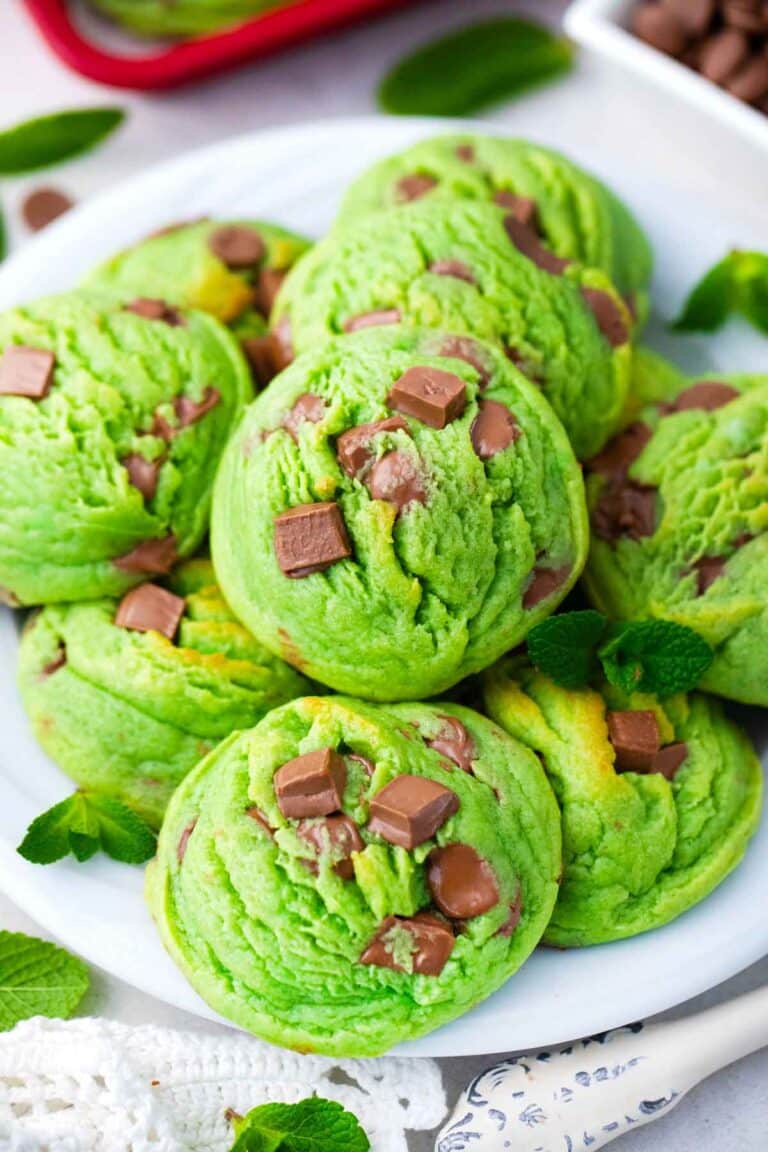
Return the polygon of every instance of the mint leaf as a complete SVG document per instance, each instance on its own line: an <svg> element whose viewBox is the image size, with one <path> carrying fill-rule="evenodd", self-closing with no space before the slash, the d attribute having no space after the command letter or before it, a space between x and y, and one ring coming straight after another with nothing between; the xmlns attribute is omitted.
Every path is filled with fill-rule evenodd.
<svg viewBox="0 0 768 1152"><path fill-rule="evenodd" d="M573 59L573 48L569 42L538 23L518 18L499 18L478 23L460 29L421 47L398 63L381 81L378 92L378 101L383 110L398 114L416 114L446 116L466 115L484 106L513 96L570 69Z"/></svg>
<svg viewBox="0 0 768 1152"><path fill-rule="evenodd" d="M0 133L0 175L16 175L51 166L74 157L94 147L118 127L125 118L125 112L116 106L64 111L25 121Z"/></svg>
<svg viewBox="0 0 768 1152"><path fill-rule="evenodd" d="M694 689L712 662L713 654L708 644L693 629L665 620L650 620L616 625L612 628L610 637L601 647L598 654L609 682L626 693L647 692L663 697Z"/></svg>
<svg viewBox="0 0 768 1152"><path fill-rule="evenodd" d="M153 831L130 809L110 797L78 791L70 797L49 809L33 821L17 850L26 859L35 864L50 864L72 853L78 861L83 862L100 850L119 862L142 864L154 854L156 841Z"/></svg>
<svg viewBox="0 0 768 1152"><path fill-rule="evenodd" d="M532 664L562 687L577 688L585 686L596 669L596 648L605 631L607 619L600 613L592 609L565 613L550 617L534 627L527 637L527 648Z"/></svg>
<svg viewBox="0 0 768 1152"><path fill-rule="evenodd" d="M0 931L0 1031L9 1030L22 1020L37 1015L65 1018L71 1016L89 987L88 969L81 960L51 943L18 933Z"/></svg>
<svg viewBox="0 0 768 1152"><path fill-rule="evenodd" d="M768 333L768 253L734 250L707 272L691 292L680 315L673 325L676 330L697 331L714 331L723 325L730 315L739 313L759 330Z"/></svg>
<svg viewBox="0 0 768 1152"><path fill-rule="evenodd" d="M231 1152L325 1152L369 1152L370 1142L356 1118L338 1103L319 1098L311 1098L295 1104L269 1104L254 1108L245 1117L234 1121L236 1138Z"/></svg>

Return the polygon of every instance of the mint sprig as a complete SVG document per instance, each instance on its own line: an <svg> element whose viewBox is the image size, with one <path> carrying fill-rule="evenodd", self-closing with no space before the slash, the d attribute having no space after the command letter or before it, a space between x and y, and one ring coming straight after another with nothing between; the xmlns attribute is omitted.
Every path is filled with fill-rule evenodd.
<svg viewBox="0 0 768 1152"><path fill-rule="evenodd" d="M680 315L673 325L674 329L689 331L714 331L722 326L731 315L740 314L760 331L768 333L768 254L752 251L734 250L707 272L692 290Z"/></svg>
<svg viewBox="0 0 768 1152"><path fill-rule="evenodd" d="M712 662L713 654L708 644L689 627L665 620L649 620L610 625L606 617L593 609L555 615L533 628L527 639L528 654L533 665L561 686L574 689L586 686L600 669L608 682L627 693L644 692L663 697L694 689Z"/></svg>
<svg viewBox="0 0 768 1152"><path fill-rule="evenodd" d="M310 1098L295 1104L267 1104L254 1108L244 1118L234 1118L235 1140L231 1152L369 1152L370 1142L355 1116L344 1109L340 1104L320 1098Z"/></svg>
<svg viewBox="0 0 768 1152"><path fill-rule="evenodd" d="M64 858L71 853L80 863L88 860L100 850L113 859L124 863L139 864L151 858L155 851L156 839L154 832L130 809L115 799L101 795L80 791L41 814L31 823L22 842L16 850L26 859L35 864L49 864Z"/></svg>
<svg viewBox="0 0 768 1152"><path fill-rule="evenodd" d="M94 147L115 130L125 118L125 112L119 107L103 107L62 111L28 120L0 132L0 175L18 175L48 167L73 158Z"/></svg>
<svg viewBox="0 0 768 1152"><path fill-rule="evenodd" d="M492 103L504 100L569 70L573 61L573 48L569 41L534 21L515 18L498 18L477 23L460 29L420 47L396 64L380 83L377 100L384 111L407 115L462 116Z"/></svg>
<svg viewBox="0 0 768 1152"><path fill-rule="evenodd" d="M56 1018L67 1018L72 1015L88 989L89 981L88 969L82 961L52 943L18 933L0 931L0 1031L8 1031L20 1021L38 1015Z"/></svg>

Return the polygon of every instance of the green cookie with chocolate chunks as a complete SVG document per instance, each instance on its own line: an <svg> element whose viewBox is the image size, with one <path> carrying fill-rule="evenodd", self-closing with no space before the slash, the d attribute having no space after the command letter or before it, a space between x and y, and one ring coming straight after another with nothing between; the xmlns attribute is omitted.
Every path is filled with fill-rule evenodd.
<svg viewBox="0 0 768 1152"><path fill-rule="evenodd" d="M554 906L561 860L558 810L538 758L479 714L450 704L379 707L343 697L307 697L272 711L253 731L233 734L185 779L171 801L147 878L147 899L167 950L198 993L218 1012L266 1041L298 1050L336 1056L377 1056L399 1042L415 1039L469 1010L512 976L537 945Z"/></svg>
<svg viewBox="0 0 768 1152"><path fill-rule="evenodd" d="M564 869L559 898L544 940L557 947L576 947L629 937L668 923L709 894L739 862L760 819L762 783L761 766L747 736L725 716L719 703L703 695L679 695L663 700L640 693L627 697L612 688L573 690L562 688L517 657L509 657L484 674L486 710L497 723L540 756L562 811Z"/></svg>
<svg viewBox="0 0 768 1152"><path fill-rule="evenodd" d="M663 399L642 409L632 424L591 462L587 488L593 528L590 560L584 577L588 594L597 607L614 619L666 618L694 629L713 649L715 659L699 685L704 689L741 702L768 706L768 377L736 376L683 382Z"/></svg>
<svg viewBox="0 0 768 1152"><path fill-rule="evenodd" d="M74 293L43 300L0 315L0 582L6 602L25 605L92 599L121 593L143 579L168 571L176 558L193 554L207 530L213 476L232 428L253 392L246 364L233 336L210 315L169 309L161 316L145 318L103 297Z"/></svg>
<svg viewBox="0 0 768 1152"><path fill-rule="evenodd" d="M560 259L544 248L535 232L518 221L514 214L491 203L454 200L424 201L359 221L330 235L298 262L280 291L270 323L284 356L312 349L330 336L366 327L398 323L468 334L497 344L540 388L565 427L578 458L590 457L619 428L631 373L631 316L624 302L604 272Z"/></svg>
<svg viewBox="0 0 768 1152"><path fill-rule="evenodd" d="M577 579L588 549L581 472L559 422L540 393L496 348L465 337L394 327L330 341L290 365L251 406L230 443L217 478L212 529L212 557L223 592L238 617L265 645L311 677L339 691L379 700L421 699L441 692L498 658L555 608Z"/></svg>
<svg viewBox="0 0 768 1152"><path fill-rule="evenodd" d="M121 626L120 602L111 599L72 605L50 605L30 620L24 631L19 652L19 686L23 702L42 747L80 787L119 798L155 826L159 824L172 791L189 770L232 730L250 727L272 708L309 690L308 681L261 646L232 616L217 587L210 561L199 559L178 566L165 590L147 584L127 595L135 601L129 627ZM140 592L142 616L136 616L135 596Z"/></svg>

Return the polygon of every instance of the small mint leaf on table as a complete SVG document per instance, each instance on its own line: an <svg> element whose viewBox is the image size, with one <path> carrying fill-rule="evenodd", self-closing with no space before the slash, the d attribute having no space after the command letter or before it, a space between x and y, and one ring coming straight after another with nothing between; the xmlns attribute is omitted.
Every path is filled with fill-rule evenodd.
<svg viewBox="0 0 768 1152"><path fill-rule="evenodd" d="M612 628L608 639L601 647L598 654L606 677L611 684L627 693L646 692L665 697L694 689L712 662L713 654L708 644L695 632L686 626L665 620L648 620L617 625Z"/></svg>
<svg viewBox="0 0 768 1152"><path fill-rule="evenodd" d="M768 333L768 254L751 251L734 250L707 272L692 290L680 315L673 325L676 330L691 331L714 331L721 327L732 314L740 314L759 330Z"/></svg>
<svg viewBox="0 0 768 1152"><path fill-rule="evenodd" d="M396 64L380 83L377 100L384 111L407 115L462 116L487 105L509 98L569 70L573 61L573 48L569 41L536 22L515 18L498 18L467 26L422 46Z"/></svg>
<svg viewBox="0 0 768 1152"><path fill-rule="evenodd" d="M110 797L79 791L42 814L31 823L17 851L26 859L35 864L50 864L71 854L80 862L86 861L100 850L117 861L134 864L143 863L154 855L156 840L153 831L130 809Z"/></svg>
<svg viewBox="0 0 768 1152"><path fill-rule="evenodd" d="M534 627L529 634L527 640L528 654L535 667L563 687L572 688L585 687L596 668L596 648L605 631L607 620L599 611L589 610L564 613L550 617Z"/></svg>
<svg viewBox="0 0 768 1152"><path fill-rule="evenodd" d="M0 175L17 175L42 169L73 158L94 147L114 131L125 119L125 111L116 107L96 107L57 112L25 121L0 133Z"/></svg>
<svg viewBox="0 0 768 1152"><path fill-rule="evenodd" d="M67 1018L73 1014L89 986L88 969L82 961L52 943L17 933L0 930L0 1031L8 1031L20 1021L38 1015L56 1018Z"/></svg>
<svg viewBox="0 0 768 1152"><path fill-rule="evenodd" d="M369 1152L370 1142L355 1116L348 1112L338 1103L319 1098L311 1098L295 1104L267 1104L254 1108L244 1118L234 1120L235 1140L231 1152L324 1152Z"/></svg>

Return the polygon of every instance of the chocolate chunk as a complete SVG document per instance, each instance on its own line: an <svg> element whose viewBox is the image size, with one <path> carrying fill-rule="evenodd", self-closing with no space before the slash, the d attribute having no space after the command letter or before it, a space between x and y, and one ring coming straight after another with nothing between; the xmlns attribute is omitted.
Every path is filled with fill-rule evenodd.
<svg viewBox="0 0 768 1152"><path fill-rule="evenodd" d="M254 287L253 304L257 311L267 319L270 314L280 289L287 275L286 271L263 267L260 271Z"/></svg>
<svg viewBox="0 0 768 1152"><path fill-rule="evenodd" d="M698 595L704 594L711 585L723 575L726 563L726 557L706 556L696 561L692 566L697 575L697 589Z"/></svg>
<svg viewBox="0 0 768 1152"><path fill-rule="evenodd" d="M475 147L469 143L462 143L456 146L455 153L458 159L466 163L474 163L476 156Z"/></svg>
<svg viewBox="0 0 768 1152"><path fill-rule="evenodd" d="M497 881L489 864L469 845L457 843L434 849L430 854L427 864L427 883L434 902L441 912L452 919L468 919L486 913L499 903L499 891Z"/></svg>
<svg viewBox="0 0 768 1152"><path fill-rule="evenodd" d="M433 177L425 173L413 173L400 178L395 185L395 198L398 203L404 203L419 199L436 187L438 181Z"/></svg>
<svg viewBox="0 0 768 1152"><path fill-rule="evenodd" d="M406 371L394 384L387 399L388 406L416 418L431 427L441 429L461 415L466 405L466 384L460 377L440 369L427 366L414 366Z"/></svg>
<svg viewBox="0 0 768 1152"><path fill-rule="evenodd" d="M336 441L336 451L338 462L345 473L354 479L364 472L375 456L371 444L376 434L400 430L408 432L408 425L401 416L393 416L382 420L356 426L341 434Z"/></svg>
<svg viewBox="0 0 768 1152"><path fill-rule="evenodd" d="M433 837L436 832L459 808L459 798L452 790L428 778L411 775L401 775L393 780L371 799L369 830L391 843L410 850Z"/></svg>
<svg viewBox="0 0 768 1152"><path fill-rule="evenodd" d="M618 347L628 342L630 334L629 329L621 309L616 299L606 292L585 287L581 287L581 293L585 301L592 312L599 329L612 347Z"/></svg>
<svg viewBox="0 0 768 1152"><path fill-rule="evenodd" d="M47 395L52 381L56 361L54 354L46 350L20 345L11 345L6 347L0 360L0 395L10 395L39 400Z"/></svg>
<svg viewBox="0 0 768 1152"><path fill-rule="evenodd" d="M614 541L623 536L636 540L653 535L655 528L656 502L656 489L629 481L622 481L617 484L609 485L599 500L593 512L592 520L595 533L600 538L610 542Z"/></svg>
<svg viewBox="0 0 768 1152"><path fill-rule="evenodd" d="M733 28L724 28L709 38L702 44L699 56L699 69L704 76L715 84L723 84L739 69L749 56L749 40L743 31Z"/></svg>
<svg viewBox="0 0 768 1152"><path fill-rule="evenodd" d="M694 37L702 37L707 31L715 14L716 0L662 0L663 6L675 19L687 35Z"/></svg>
<svg viewBox="0 0 768 1152"><path fill-rule="evenodd" d="M630 425L610 441L599 454L589 461L587 467L591 471L612 476L621 479L625 478L630 467L641 454L653 435L652 429L645 423L638 421Z"/></svg>
<svg viewBox="0 0 768 1152"><path fill-rule="evenodd" d="M186 395L178 396L174 402L175 411L181 428L187 427L197 422L206 414L218 405L222 396L215 387L207 387L201 400L197 401Z"/></svg>
<svg viewBox="0 0 768 1152"><path fill-rule="evenodd" d="M231 270L242 270L250 268L259 263L266 254L266 246L264 240L258 233L247 227L235 225L225 225L214 230L208 238L208 246L212 253Z"/></svg>
<svg viewBox="0 0 768 1152"><path fill-rule="evenodd" d="M530 579L523 596L523 609L529 610L555 593L567 580L571 572L571 565L566 565L557 568L535 567L532 572Z"/></svg>
<svg viewBox="0 0 768 1152"><path fill-rule="evenodd" d="M518 884L518 889L515 901L510 905L508 918L498 930L495 935L508 938L513 935L519 924L523 908L522 889Z"/></svg>
<svg viewBox="0 0 768 1152"><path fill-rule="evenodd" d="M181 619L185 610L186 600L155 584L146 583L131 590L125 595L119 604L115 618L115 626L124 629L143 632L156 631L172 641L176 634Z"/></svg>
<svg viewBox="0 0 768 1152"><path fill-rule="evenodd" d="M437 736L430 740L425 741L429 747L450 760L464 771L471 773L473 760L476 756L476 750L474 742L465 726L456 717L442 716L443 726Z"/></svg>
<svg viewBox="0 0 768 1152"><path fill-rule="evenodd" d="M24 221L27 227L34 232L40 231L73 207L74 202L68 195L52 187L42 187L28 193L22 203L21 210Z"/></svg>
<svg viewBox="0 0 768 1152"><path fill-rule="evenodd" d="M768 94L768 57L761 55L754 55L750 60L734 73L726 83L726 90L738 99L750 104L756 103Z"/></svg>
<svg viewBox="0 0 768 1152"><path fill-rule="evenodd" d="M282 426L296 443L298 443L298 430L304 422L317 423L323 419L326 404L322 398L310 393L304 393L297 398L289 412L283 417Z"/></svg>
<svg viewBox="0 0 768 1152"><path fill-rule="evenodd" d="M660 749L660 732L655 714L649 710L636 711L608 711L607 716L608 734L615 751L615 767L618 772L630 772L646 773L651 771Z"/></svg>
<svg viewBox="0 0 768 1152"><path fill-rule="evenodd" d="M343 879L351 881L354 877L354 867L351 859L352 853L362 851L365 846L357 826L349 816L341 814L314 821L300 821L296 833L314 849L318 856L330 851L337 860L333 870Z"/></svg>
<svg viewBox="0 0 768 1152"><path fill-rule="evenodd" d="M283 573L292 578L300 578L323 571L335 563L351 555L351 546L340 508L333 502L300 505L276 517L274 521L275 539L275 549L278 563Z"/></svg>
<svg viewBox="0 0 768 1152"><path fill-rule="evenodd" d="M274 838L274 830L263 813L257 806L250 806L245 811L245 815L256 822L270 838Z"/></svg>
<svg viewBox="0 0 768 1152"><path fill-rule="evenodd" d="M129 312L147 320L161 322L173 327L184 326L184 319L180 312L164 300L156 298L140 297L124 305L123 311Z"/></svg>
<svg viewBox="0 0 768 1152"><path fill-rule="evenodd" d="M400 514L409 504L414 502L424 504L426 500L426 493L423 480L412 459L405 452L393 451L386 454L373 465L366 482L373 499L386 501L392 504Z"/></svg>
<svg viewBox="0 0 768 1152"><path fill-rule="evenodd" d="M142 495L146 501L151 501L156 493L159 471L163 463L162 457L152 461L137 453L129 453L119 461L127 470L130 482Z"/></svg>
<svg viewBox="0 0 768 1152"><path fill-rule="evenodd" d="M346 320L343 326L344 333L351 333L372 327L392 325L400 322L401 315L398 309L381 309L353 316Z"/></svg>
<svg viewBox="0 0 768 1152"><path fill-rule="evenodd" d="M197 820L195 819L183 829L177 847L177 858L180 865L183 862L190 838L196 827Z"/></svg>
<svg viewBox="0 0 768 1152"><path fill-rule="evenodd" d="M467 265L460 261L451 259L440 260L435 261L429 265L429 271L437 275L446 276L460 279L472 284L476 283L476 279L472 271Z"/></svg>
<svg viewBox="0 0 768 1152"><path fill-rule="evenodd" d="M683 742L677 742L666 746L660 749L653 763L651 771L662 775L669 780L673 780L677 772L688 756L688 745Z"/></svg>
<svg viewBox="0 0 768 1152"><path fill-rule="evenodd" d="M287 314L282 316L273 328L271 333L273 346L273 356L276 372L280 372L292 362L295 356L292 339L292 327L290 318Z"/></svg>
<svg viewBox="0 0 768 1152"><path fill-rule="evenodd" d="M636 36L658 50L672 56L679 56L684 50L687 43L686 32L674 15L666 6L656 3L647 3L635 8L632 17L632 30Z"/></svg>
<svg viewBox="0 0 768 1152"><path fill-rule="evenodd" d="M67 664L67 652L65 647L62 642L59 646L56 654L52 660L45 664L41 671L41 679L48 678Z"/></svg>
<svg viewBox="0 0 768 1152"><path fill-rule="evenodd" d="M114 566L123 571L141 574L167 574L178 558L176 540L173 534L163 538L143 541L127 553L113 560Z"/></svg>
<svg viewBox="0 0 768 1152"><path fill-rule="evenodd" d="M512 412L502 403L492 400L480 400L478 412L471 426L470 435L475 452L481 460L488 460L505 449L521 436L521 431Z"/></svg>
<svg viewBox="0 0 768 1152"><path fill-rule="evenodd" d="M335 749L327 747L300 756L286 763L275 772L274 783L278 807L287 820L330 815L338 811L342 806L347 777L347 768L343 759Z"/></svg>
<svg viewBox="0 0 768 1152"><path fill-rule="evenodd" d="M541 244L535 231L526 225L521 223L513 214L504 217L504 226L509 237L515 247L538 267L547 272L554 275L561 275L571 262L555 255Z"/></svg>
<svg viewBox="0 0 768 1152"><path fill-rule="evenodd" d="M390 916L382 922L375 936L360 958L361 964L383 967L398 971L408 971L395 960L392 937L398 929L407 931L413 937L413 952L411 956L412 970L414 974L439 977L455 947L455 938L449 926L437 917L426 913L419 913L411 919Z"/></svg>
<svg viewBox="0 0 768 1152"><path fill-rule="evenodd" d="M263 336L253 337L246 337L241 340L241 347L251 369L253 377L262 387L267 385L280 371L281 354L272 335L268 334Z"/></svg>
<svg viewBox="0 0 768 1152"><path fill-rule="evenodd" d="M727 383L715 381L701 381L682 391L669 406L668 411L676 412L694 410L715 411L740 397L741 393L735 388Z"/></svg>
<svg viewBox="0 0 768 1152"><path fill-rule="evenodd" d="M512 217L521 224L534 231L538 230L538 207L535 199L519 196L509 191L501 190L496 192L493 198L495 204L511 212Z"/></svg>

